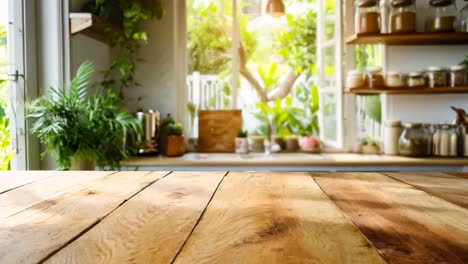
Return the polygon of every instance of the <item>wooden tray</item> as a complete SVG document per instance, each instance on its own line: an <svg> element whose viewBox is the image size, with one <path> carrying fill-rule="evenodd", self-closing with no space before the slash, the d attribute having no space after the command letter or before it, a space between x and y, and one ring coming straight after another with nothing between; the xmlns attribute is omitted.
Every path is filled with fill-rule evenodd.
<svg viewBox="0 0 468 264"><path fill-rule="evenodd" d="M197 152L206 152L210 153L217 152L235 152L235 144L234 142L238 132L242 127L242 110L199 110L199 135Z"/></svg>

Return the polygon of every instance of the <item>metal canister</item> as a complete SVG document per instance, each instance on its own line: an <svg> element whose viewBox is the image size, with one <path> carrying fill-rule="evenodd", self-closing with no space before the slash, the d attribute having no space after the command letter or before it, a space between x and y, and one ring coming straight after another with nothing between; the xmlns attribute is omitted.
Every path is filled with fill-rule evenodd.
<svg viewBox="0 0 468 264"><path fill-rule="evenodd" d="M143 143L141 148L139 150L139 155L154 155L158 154L159 150L158 146L159 130L159 123L160 117L159 112L152 110L147 111L149 112L137 112L136 116L143 128L143 134L138 139L138 141Z"/></svg>

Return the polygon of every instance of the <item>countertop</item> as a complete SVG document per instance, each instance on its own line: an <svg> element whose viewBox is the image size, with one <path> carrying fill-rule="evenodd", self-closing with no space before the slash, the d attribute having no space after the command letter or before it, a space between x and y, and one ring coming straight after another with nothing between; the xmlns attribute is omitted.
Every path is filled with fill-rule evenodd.
<svg viewBox="0 0 468 264"><path fill-rule="evenodd" d="M468 263L468 174L426 173L298 173L220 172L135 172L72 172L55 171L51 172L4 172L0 178L0 263L234 263L284 264L291 263Z"/></svg>
<svg viewBox="0 0 468 264"><path fill-rule="evenodd" d="M412 158L397 156L373 155L368 155L345 153L328 153L316 154L294 153L286 153L272 154L267 157L264 153L243 155L227 153L206 154L198 153L189 153L181 157L170 158L168 157L135 157L123 162L121 166L219 166L320 166L468 166L468 158Z"/></svg>

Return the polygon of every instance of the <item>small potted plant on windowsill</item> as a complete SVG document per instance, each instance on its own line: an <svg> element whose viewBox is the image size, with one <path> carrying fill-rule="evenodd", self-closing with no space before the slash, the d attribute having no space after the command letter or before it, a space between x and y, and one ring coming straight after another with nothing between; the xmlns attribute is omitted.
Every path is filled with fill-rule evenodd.
<svg viewBox="0 0 468 264"><path fill-rule="evenodd" d="M321 152L321 144L320 140L313 136L303 136L300 140L300 148L302 152L308 153L312 153L317 154Z"/></svg>
<svg viewBox="0 0 468 264"><path fill-rule="evenodd" d="M169 157L176 157L181 156L185 154L185 145L182 126L180 123L171 123L167 125L167 134L164 154Z"/></svg>
<svg viewBox="0 0 468 264"><path fill-rule="evenodd" d="M296 152L298 151L300 147L299 143L299 139L297 136L293 135L286 137L286 152Z"/></svg>
<svg viewBox="0 0 468 264"><path fill-rule="evenodd" d="M246 154L249 152L248 133L246 130L242 130L242 129L238 131L237 136L235 139L235 152L238 154Z"/></svg>
<svg viewBox="0 0 468 264"><path fill-rule="evenodd" d="M380 144L378 139L370 136L364 136L360 141L360 151L362 154L375 155L379 154L381 153Z"/></svg>

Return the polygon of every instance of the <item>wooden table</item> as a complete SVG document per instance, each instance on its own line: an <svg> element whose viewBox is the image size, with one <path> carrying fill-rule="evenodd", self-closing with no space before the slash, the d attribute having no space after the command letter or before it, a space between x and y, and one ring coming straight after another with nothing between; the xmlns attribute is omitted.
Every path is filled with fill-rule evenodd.
<svg viewBox="0 0 468 264"><path fill-rule="evenodd" d="M244 263L468 263L468 174L419 173L307 173L198 172L0 172L0 263Z"/></svg>

